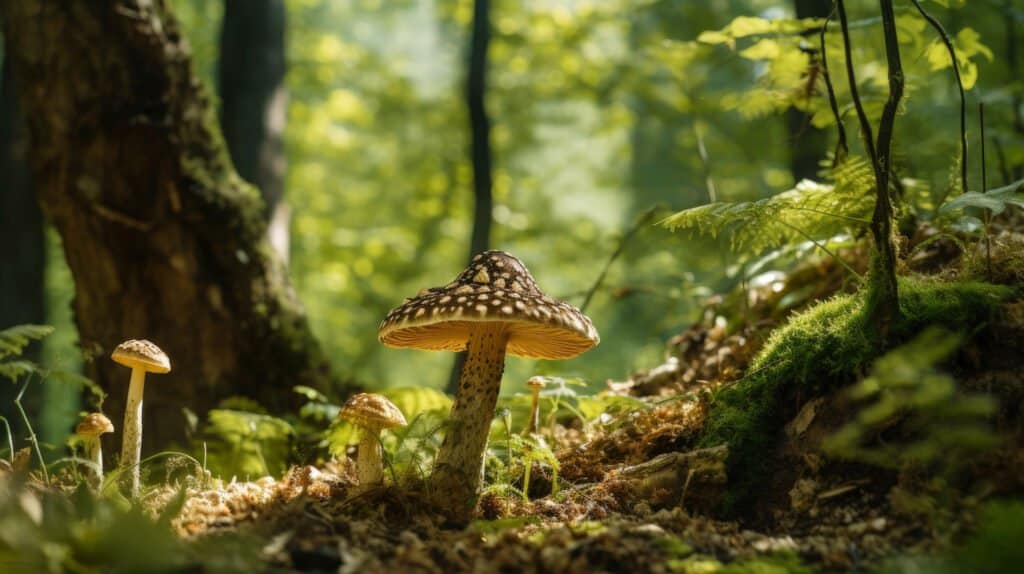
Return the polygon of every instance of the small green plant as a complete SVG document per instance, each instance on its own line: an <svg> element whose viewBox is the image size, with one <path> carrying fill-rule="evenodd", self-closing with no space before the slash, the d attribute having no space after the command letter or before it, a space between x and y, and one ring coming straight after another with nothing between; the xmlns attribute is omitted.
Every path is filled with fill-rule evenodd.
<svg viewBox="0 0 1024 574"><path fill-rule="evenodd" d="M88 390L97 408L101 405L105 394L98 386L89 379L80 375L56 369L49 369L22 357L27 346L34 341L42 340L54 331L53 326L25 324L11 327L0 331L0 378L5 378L14 383L23 382L13 402L20 416L28 434L30 444L36 456L44 482L49 483L49 475L47 464L34 429L22 403L22 399L33 378L38 376L42 382L48 380ZM12 461L15 447L9 422L3 419Z"/></svg>
<svg viewBox="0 0 1024 574"><path fill-rule="evenodd" d="M202 435L207 448L207 463L216 475L254 478L267 475L281 476L287 468L294 443L295 431L288 421L260 412L258 405L243 403L229 398L221 407L244 407L248 409L228 408L212 409L208 414L208 422Z"/></svg>

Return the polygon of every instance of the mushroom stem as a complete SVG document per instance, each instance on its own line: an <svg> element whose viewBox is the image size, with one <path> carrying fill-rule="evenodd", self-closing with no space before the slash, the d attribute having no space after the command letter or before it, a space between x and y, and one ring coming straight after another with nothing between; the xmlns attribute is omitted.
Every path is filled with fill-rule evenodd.
<svg viewBox="0 0 1024 574"><path fill-rule="evenodd" d="M357 473L359 481L359 491L363 492L382 482L383 478L383 469L382 452L378 429L363 429L361 433L357 454Z"/></svg>
<svg viewBox="0 0 1024 574"><path fill-rule="evenodd" d="M131 496L135 498L138 494L140 483L140 471L139 464L141 453L142 421L143 395L146 371L141 368L133 368L130 381L123 426L123 437L120 466L123 472L127 473L125 480L129 487Z"/></svg>
<svg viewBox="0 0 1024 574"><path fill-rule="evenodd" d="M504 323L479 323L471 331L468 338L466 360L464 364L456 397L450 412L450 425L436 460L432 483L437 502L451 513L450 517L458 521L468 519L473 511L482 477L487 439L497 400L504 367L504 360L509 334Z"/></svg>
<svg viewBox="0 0 1024 574"><path fill-rule="evenodd" d="M91 463L87 468L87 478L89 483L93 488L97 489L101 488L103 476L103 463L101 445L99 436L82 437L82 441L85 459Z"/></svg>
<svg viewBox="0 0 1024 574"><path fill-rule="evenodd" d="M539 398L540 388L532 388L532 401L529 421L524 434L532 434L537 432L537 428L539 417Z"/></svg>

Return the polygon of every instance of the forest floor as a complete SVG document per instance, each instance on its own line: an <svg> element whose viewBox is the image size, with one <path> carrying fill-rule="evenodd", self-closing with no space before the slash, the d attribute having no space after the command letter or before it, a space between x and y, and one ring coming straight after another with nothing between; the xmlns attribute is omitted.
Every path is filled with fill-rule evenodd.
<svg viewBox="0 0 1024 574"><path fill-rule="evenodd" d="M561 491L551 496L551 469L535 463L528 502L518 495L488 491L479 502L480 518L465 528L446 527L443 517L423 504L425 486L411 481L351 498L354 474L348 460L325 468L295 467L283 479L231 484L221 489L191 492L174 526L185 538L215 540L225 532L240 533L260 545L259 555L267 568L311 572L462 571L485 572L768 572L873 570L887 561L944 553L978 527L980 509L987 499L1024 493L1024 456L1018 415L1024 390L1024 358L1016 351L1024 337L1024 301L1019 290L968 340L950 364L963 389L983 389L997 396L1000 447L974 459L955 478L932 476L926 467L892 468L833 460L823 453L822 441L853 417L847 392L787 394L791 416L777 437L743 511L720 512L729 495L728 446L700 448L698 444L718 389L740 382L771 333L792 315L853 287L842 268L826 257L803 265L778 286L747 292L747 302L713 300L701 321L669 341L665 363L620 381L608 380L606 393L640 398L651 408L627 411L597 427L556 425L545 432L560 462ZM910 245L904 271L955 282L967 266L955 246L922 229ZM1024 237L1004 231L995 242L1000 274L992 282L1019 286L1023 278L1020 253ZM736 313L746 314L742 326L729 332L716 317ZM843 255L866 266L865 255L854 251ZM885 430L899 437L899 416Z"/></svg>
<svg viewBox="0 0 1024 574"><path fill-rule="evenodd" d="M558 492L552 493L552 468L534 462L528 500L515 491L487 490L478 504L479 518L465 527L452 527L428 505L429 483L402 476L394 485L355 496L352 461L344 458L321 467L295 466L285 476L182 491L170 486L151 492L146 502L154 516L178 507L170 524L206 571L394 572L740 572L869 571L929 556L948 555L978 529L986 502L1024 494L1024 434L1020 416L1024 398L1024 358L1018 351L1024 343L1024 235L1003 231L993 244L994 272L985 270L991 283L1012 286L993 314L977 326L952 358L941 366L956 375L961 393L980 389L995 397L994 429L999 444L945 474L928 465L889 466L837 459L825 453L824 442L857 414L848 385L870 373L870 363L860 366L852 379L778 393L780 426L765 443L763 458L743 476L732 475L731 446L701 443L722 391L749 382L751 366L778 328L856 286L843 269L828 257L805 262L779 283L748 291L744 296L711 300L701 320L668 342L664 363L620 381L609 380L603 393L641 400L647 407L604 416L598 425L569 420L541 430L559 460ZM907 247L903 272L951 283L978 272L980 257L965 260L956 245L922 228ZM872 440L897 443L909 433L904 415L896 414ZM842 256L866 268L865 251L855 247ZM747 485L745 495L736 495L739 483Z"/></svg>

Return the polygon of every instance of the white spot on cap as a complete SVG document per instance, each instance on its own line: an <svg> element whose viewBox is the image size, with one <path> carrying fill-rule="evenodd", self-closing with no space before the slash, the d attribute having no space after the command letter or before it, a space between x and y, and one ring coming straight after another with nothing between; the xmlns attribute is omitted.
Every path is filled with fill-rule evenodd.
<svg viewBox="0 0 1024 574"><path fill-rule="evenodd" d="M486 270L481 267L473 277L472 282L484 284L490 283L490 278Z"/></svg>

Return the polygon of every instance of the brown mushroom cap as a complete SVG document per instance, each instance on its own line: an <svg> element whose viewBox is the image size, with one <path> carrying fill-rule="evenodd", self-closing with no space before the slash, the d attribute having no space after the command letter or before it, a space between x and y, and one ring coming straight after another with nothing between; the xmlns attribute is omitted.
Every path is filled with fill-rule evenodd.
<svg viewBox="0 0 1024 574"><path fill-rule="evenodd" d="M359 393L349 398L338 413L338 417L348 420L354 424L368 429L375 430L404 426L408 423L401 411L388 399L382 395L373 393Z"/></svg>
<svg viewBox="0 0 1024 574"><path fill-rule="evenodd" d="M114 428L111 421L107 417L101 413L89 413L83 417L76 427L75 432L79 435L93 437L97 437L102 434L114 432Z"/></svg>
<svg viewBox="0 0 1024 574"><path fill-rule="evenodd" d="M465 350L471 328L480 322L506 322L509 330L507 354L542 359L562 359L574 357L598 344L600 339L591 321L576 307L544 295L523 263L515 257L502 251L488 251L475 256L470 266L452 282L444 287L427 289L390 312L380 326L379 340L390 347L458 351Z"/></svg>
<svg viewBox="0 0 1024 574"><path fill-rule="evenodd" d="M168 373L171 369L169 358L157 345L147 340L136 340L132 339L121 343L114 351L111 356L113 361L131 368L140 368L148 372L159 373Z"/></svg>

